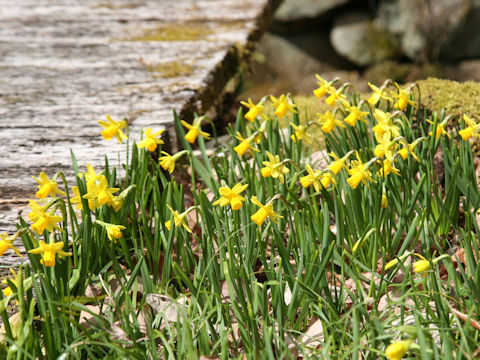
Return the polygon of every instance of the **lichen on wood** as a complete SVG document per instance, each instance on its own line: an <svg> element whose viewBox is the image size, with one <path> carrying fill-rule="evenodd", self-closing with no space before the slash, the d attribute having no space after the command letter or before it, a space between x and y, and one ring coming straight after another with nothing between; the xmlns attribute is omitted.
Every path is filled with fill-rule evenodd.
<svg viewBox="0 0 480 360"><path fill-rule="evenodd" d="M194 70L194 65L189 64L182 60L176 61L171 61L159 64L145 64L145 69L150 73L154 79L162 78L175 78L181 76L187 76L191 74Z"/></svg>
<svg viewBox="0 0 480 360"><path fill-rule="evenodd" d="M142 35L133 37L126 40L135 41L192 41L203 40L207 38L207 36L213 33L213 31L207 27L207 24L197 23L190 23L178 24L175 23L171 24L163 25L153 28L145 29Z"/></svg>

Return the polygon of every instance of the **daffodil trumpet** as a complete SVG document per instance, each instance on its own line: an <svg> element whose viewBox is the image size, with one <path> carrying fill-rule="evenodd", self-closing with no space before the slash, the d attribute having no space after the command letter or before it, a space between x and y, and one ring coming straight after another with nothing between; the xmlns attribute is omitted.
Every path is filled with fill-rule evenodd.
<svg viewBox="0 0 480 360"><path fill-rule="evenodd" d="M320 75L316 74L317 82L317 83L319 87L317 89L313 90L314 95L318 98L320 99L328 93L332 89L334 84L340 79L336 77L333 80L329 81L323 79Z"/></svg>

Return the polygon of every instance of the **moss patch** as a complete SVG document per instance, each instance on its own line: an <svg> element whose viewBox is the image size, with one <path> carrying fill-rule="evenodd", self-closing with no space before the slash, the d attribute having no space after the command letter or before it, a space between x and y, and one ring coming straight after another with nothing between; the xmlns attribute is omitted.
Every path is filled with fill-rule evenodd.
<svg viewBox="0 0 480 360"><path fill-rule="evenodd" d="M379 61L389 58L396 57L399 53L399 47L398 43L394 37L383 27L371 22L368 27L366 34L365 43L366 49L371 49L370 57Z"/></svg>
<svg viewBox="0 0 480 360"><path fill-rule="evenodd" d="M117 9L133 9L142 6L142 4L140 3L120 4L106 3L102 3L92 7L95 8L106 8L114 10Z"/></svg>
<svg viewBox="0 0 480 360"><path fill-rule="evenodd" d="M173 61L155 65L149 64L145 65L145 69L152 74L153 78L174 78L180 76L188 76L193 72L194 68L193 66L182 61Z"/></svg>
<svg viewBox="0 0 480 360"><path fill-rule="evenodd" d="M480 83L471 81L460 83L455 81L433 78L429 78L425 80L420 80L416 82L420 88L422 105L432 112L440 112L444 108L447 114L459 118L465 113L477 121L480 120Z"/></svg>
<svg viewBox="0 0 480 360"><path fill-rule="evenodd" d="M163 25L159 27L145 30L143 35L131 38L130 41L192 41L203 40L212 33L212 30L201 24L195 23L188 23L184 24L175 24Z"/></svg>

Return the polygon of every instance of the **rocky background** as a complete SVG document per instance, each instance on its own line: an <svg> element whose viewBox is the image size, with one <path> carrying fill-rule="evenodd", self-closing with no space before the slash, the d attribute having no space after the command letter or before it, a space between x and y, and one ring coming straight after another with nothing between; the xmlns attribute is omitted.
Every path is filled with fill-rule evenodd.
<svg viewBox="0 0 480 360"><path fill-rule="evenodd" d="M472 80L480 81L480 0L285 0L276 13L274 24L258 45L252 75L257 86L249 91L249 96L264 96L263 90L274 88L274 92L310 93L315 84L314 74L318 73L327 78L338 76L344 81L350 81L361 90L366 86L366 80L378 83L389 77L401 83L433 76L461 81Z"/></svg>

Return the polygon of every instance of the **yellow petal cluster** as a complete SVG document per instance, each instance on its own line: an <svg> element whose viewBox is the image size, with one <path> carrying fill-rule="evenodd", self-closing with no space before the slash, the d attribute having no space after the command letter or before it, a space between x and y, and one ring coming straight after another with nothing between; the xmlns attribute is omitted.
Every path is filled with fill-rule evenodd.
<svg viewBox="0 0 480 360"><path fill-rule="evenodd" d="M32 230L36 231L41 236L45 230L52 231L55 229L62 231L56 224L61 221L62 221L62 217L54 215L55 210L51 210L48 214L47 212L49 204L43 206L39 204L32 200L28 200L32 211L27 215L32 223Z"/></svg>
<svg viewBox="0 0 480 360"><path fill-rule="evenodd" d="M188 213L193 209L191 208L181 213L177 212L179 211L173 210L168 204L167 206L169 210L170 210L173 217L174 224L175 228L181 227L182 226L190 233L192 233L192 231L189 227L186 221L186 217ZM165 224L166 227L169 231L171 228L171 220L168 220Z"/></svg>
<svg viewBox="0 0 480 360"><path fill-rule="evenodd" d="M186 141L189 143L193 144L196 140L199 135L206 139L210 139L210 134L201 130L201 122L207 118L205 116L201 116L199 117L195 117L195 118L192 124L190 124L187 122L183 120L181 120L182 125L187 129L189 130L185 136Z"/></svg>
<svg viewBox="0 0 480 360"><path fill-rule="evenodd" d="M146 148L148 151L153 152L156 150L158 145L164 144L164 141L158 138L164 131L165 130L161 130L153 133L151 128L147 128L144 133L144 137L137 145L138 148Z"/></svg>
<svg viewBox="0 0 480 360"><path fill-rule="evenodd" d="M64 196L67 194L66 193L58 189L58 184L54 181L49 179L47 175L43 172L41 172L39 176L39 179L34 177L33 177L39 184L39 189L36 194L36 196L40 199L44 199L51 195L51 196L60 195Z"/></svg>
<svg viewBox="0 0 480 360"><path fill-rule="evenodd" d="M123 133L123 129L127 126L127 120L116 121L112 119L109 115L106 115L107 121L103 121L101 120L97 122L105 129L100 134L107 140L111 140L114 136L120 144L125 140L129 138Z"/></svg>
<svg viewBox="0 0 480 360"><path fill-rule="evenodd" d="M55 243L56 242L51 242L48 244L40 239L39 245L36 249L29 250L29 253L34 254L39 254L42 256L41 263L48 267L55 266L56 262L56 257L58 254L59 258L66 256L72 256L72 254L68 252L63 251L64 244L63 241Z"/></svg>
<svg viewBox="0 0 480 360"><path fill-rule="evenodd" d="M251 220L260 227L265 221L268 217L269 219L276 223L278 218L282 218L282 216L278 215L273 209L273 205L272 203L268 203L264 205L260 202L256 196L252 196L251 201L260 208L258 211L251 216Z"/></svg>
<svg viewBox="0 0 480 360"><path fill-rule="evenodd" d="M248 184L242 185L241 183L237 183L233 188L225 187L220 187L219 190L221 197L212 204L215 206L219 205L223 207L229 205L231 206L232 210L238 210L243 206L244 197L240 195L248 186Z"/></svg>
<svg viewBox="0 0 480 360"><path fill-rule="evenodd" d="M268 150L266 153L269 161L264 161L261 163L265 166L261 169L261 173L263 177L269 177L278 178L282 184L284 181L284 175L289 173L290 171L280 159L278 155L272 155Z"/></svg>

